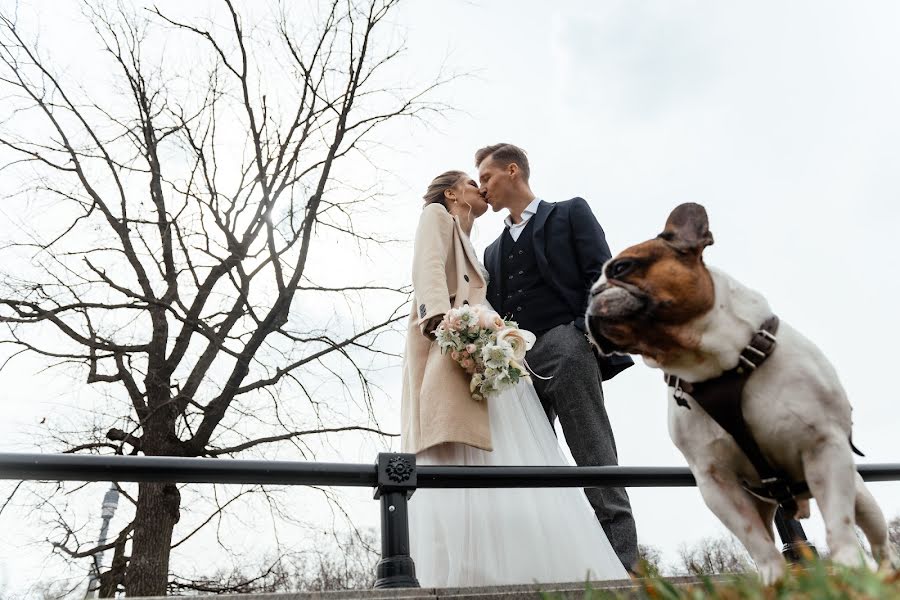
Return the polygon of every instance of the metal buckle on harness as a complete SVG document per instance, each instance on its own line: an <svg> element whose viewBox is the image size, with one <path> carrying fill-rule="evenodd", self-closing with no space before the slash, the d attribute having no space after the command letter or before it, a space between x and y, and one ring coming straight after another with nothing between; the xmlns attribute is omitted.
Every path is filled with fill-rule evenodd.
<svg viewBox="0 0 900 600"><path fill-rule="evenodd" d="M677 405L690 409L690 406L685 398L685 394L680 384L681 382L680 377L670 377L670 384L673 388L673 397Z"/></svg>
<svg viewBox="0 0 900 600"><path fill-rule="evenodd" d="M766 353L762 351L751 345L749 345L743 350L749 350L753 352L758 356L762 358L766 358Z"/></svg>
<svg viewBox="0 0 900 600"><path fill-rule="evenodd" d="M743 355L739 355L739 361L740 361L750 369L754 371L757 367L757 365Z"/></svg>
<svg viewBox="0 0 900 600"><path fill-rule="evenodd" d="M767 330L763 329L761 329L757 331L757 333L763 336L773 343L776 342L776 337L771 333Z"/></svg>

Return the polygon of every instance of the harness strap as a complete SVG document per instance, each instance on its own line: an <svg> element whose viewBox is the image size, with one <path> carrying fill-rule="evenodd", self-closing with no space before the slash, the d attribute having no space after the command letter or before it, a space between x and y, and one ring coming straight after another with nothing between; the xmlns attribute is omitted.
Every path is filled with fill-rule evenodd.
<svg viewBox="0 0 900 600"><path fill-rule="evenodd" d="M794 482L789 480L784 472L772 466L766 458L748 429L742 410L743 390L749 377L774 352L779 319L774 315L766 320L754 334L749 343L741 352L737 366L716 378L691 384L671 375L664 376L667 384L674 389L673 395L680 406L690 408L682 394L689 394L734 440L756 470L762 485L754 487L743 481L744 488L763 500L772 501L782 506L790 519L797 511L795 496L808 492L806 481Z"/></svg>

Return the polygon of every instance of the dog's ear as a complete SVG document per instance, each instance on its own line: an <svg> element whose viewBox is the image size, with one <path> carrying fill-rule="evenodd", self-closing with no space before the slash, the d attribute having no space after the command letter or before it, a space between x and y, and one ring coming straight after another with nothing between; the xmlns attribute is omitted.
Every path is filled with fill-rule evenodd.
<svg viewBox="0 0 900 600"><path fill-rule="evenodd" d="M658 237L668 243L680 252L692 251L699 253L706 247L714 243L712 234L709 230L708 218L705 208L701 205L694 203L685 203L676 207L668 217L664 230Z"/></svg>

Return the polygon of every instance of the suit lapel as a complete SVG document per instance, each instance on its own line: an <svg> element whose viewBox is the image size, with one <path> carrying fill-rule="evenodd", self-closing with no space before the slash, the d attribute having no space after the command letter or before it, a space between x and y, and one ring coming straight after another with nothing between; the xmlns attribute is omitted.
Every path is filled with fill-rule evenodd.
<svg viewBox="0 0 900 600"><path fill-rule="evenodd" d="M542 277L550 283L555 285L555 279L549 269L549 266L545 251L545 246L544 227L549 216L556 207L555 203L550 203L545 201L541 201L533 218L534 222L532 234L536 261L541 272Z"/></svg>
<svg viewBox="0 0 900 600"><path fill-rule="evenodd" d="M545 250L546 248L544 231L546 222L551 214L556 208L556 204L543 201L541 201L534 217L534 230L532 231L535 257L539 272L546 283L557 292L564 301L569 304L573 311L577 312L578 308L570 305L569 298L562 287L559 283L554 272L551 268Z"/></svg>

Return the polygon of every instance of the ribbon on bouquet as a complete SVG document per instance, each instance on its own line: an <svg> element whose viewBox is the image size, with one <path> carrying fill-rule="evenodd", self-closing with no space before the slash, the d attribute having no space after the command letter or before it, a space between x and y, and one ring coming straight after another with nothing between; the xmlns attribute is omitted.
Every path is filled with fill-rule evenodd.
<svg viewBox="0 0 900 600"><path fill-rule="evenodd" d="M527 362L527 360L523 358L523 363L525 367L531 375L537 378L542 380L547 381L553 378L553 376L544 377L537 374L530 366Z"/></svg>

